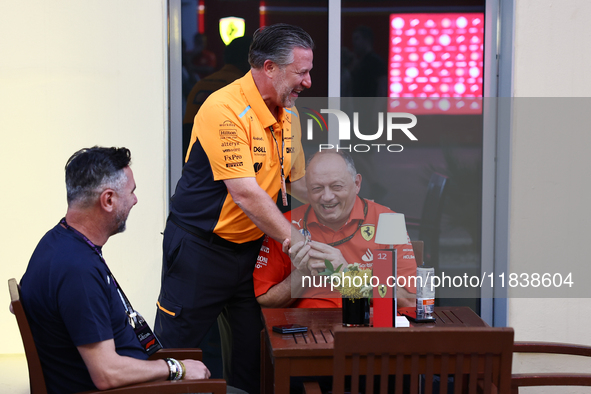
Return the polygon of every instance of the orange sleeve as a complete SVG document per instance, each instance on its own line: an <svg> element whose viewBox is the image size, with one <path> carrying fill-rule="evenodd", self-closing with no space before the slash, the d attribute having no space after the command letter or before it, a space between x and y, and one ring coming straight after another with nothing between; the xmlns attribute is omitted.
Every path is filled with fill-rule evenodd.
<svg viewBox="0 0 591 394"><path fill-rule="evenodd" d="M265 237L259 253L253 274L254 289L256 297L265 294L270 288L284 280L291 272L291 262L289 256L283 253L281 244L268 236Z"/></svg>
<svg viewBox="0 0 591 394"><path fill-rule="evenodd" d="M225 104L221 103L217 100L206 100L195 118L193 129L192 141L197 138L208 157L215 181L238 178L255 177L251 154L251 134L245 124L241 122L239 116Z"/></svg>

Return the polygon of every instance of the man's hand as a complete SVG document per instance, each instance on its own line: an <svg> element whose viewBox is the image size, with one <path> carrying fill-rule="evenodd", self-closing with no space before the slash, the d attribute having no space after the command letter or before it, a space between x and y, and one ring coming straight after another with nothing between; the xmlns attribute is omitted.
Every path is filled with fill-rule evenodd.
<svg viewBox="0 0 591 394"><path fill-rule="evenodd" d="M340 250L329 245L315 241L311 241L307 244L310 245L311 249L308 253L309 256L308 265L309 270L314 274L324 271L325 267L324 259L326 259L330 261L335 269L340 265L342 265L341 270L345 268L348 263L344 258Z"/></svg>
<svg viewBox="0 0 591 394"><path fill-rule="evenodd" d="M298 242L288 249L288 253L291 261L295 268L303 275L309 275L310 271L308 267L308 262L310 258L308 253L312 247L304 241Z"/></svg>
<svg viewBox="0 0 591 394"><path fill-rule="evenodd" d="M207 367L200 361L191 359L186 359L182 361L185 366L186 372L183 379L210 379L211 374Z"/></svg>

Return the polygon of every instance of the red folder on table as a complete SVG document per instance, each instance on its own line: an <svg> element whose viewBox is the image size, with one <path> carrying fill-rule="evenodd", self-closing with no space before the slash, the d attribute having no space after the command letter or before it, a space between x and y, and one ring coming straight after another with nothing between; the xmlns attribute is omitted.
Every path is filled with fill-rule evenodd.
<svg viewBox="0 0 591 394"><path fill-rule="evenodd" d="M373 272L373 276L378 278L378 286L374 286L377 280L373 279L373 327L395 327L396 305L395 297L396 271L396 249L378 249L374 251Z"/></svg>

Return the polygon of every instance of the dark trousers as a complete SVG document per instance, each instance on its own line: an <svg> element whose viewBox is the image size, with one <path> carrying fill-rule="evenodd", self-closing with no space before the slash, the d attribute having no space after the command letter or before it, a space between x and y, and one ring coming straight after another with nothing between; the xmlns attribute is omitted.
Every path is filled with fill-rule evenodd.
<svg viewBox="0 0 591 394"><path fill-rule="evenodd" d="M221 313L223 322L222 348L224 349L224 376L228 384L251 393L260 393L260 333L262 326L260 307L254 295L252 275L255 263L262 243L262 239L244 244L227 244L221 245L212 238L206 239L195 235L168 220L164 234L162 280L155 325L155 332L164 347L198 347L215 320ZM226 352L231 355L229 361Z"/></svg>

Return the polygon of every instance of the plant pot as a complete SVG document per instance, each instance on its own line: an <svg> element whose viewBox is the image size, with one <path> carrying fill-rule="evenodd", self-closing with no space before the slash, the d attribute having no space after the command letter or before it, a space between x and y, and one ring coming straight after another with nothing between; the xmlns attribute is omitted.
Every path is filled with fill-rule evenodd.
<svg viewBox="0 0 591 394"><path fill-rule="evenodd" d="M348 327L369 326L370 316L370 303L368 298L363 298L353 299L342 297L342 325Z"/></svg>

